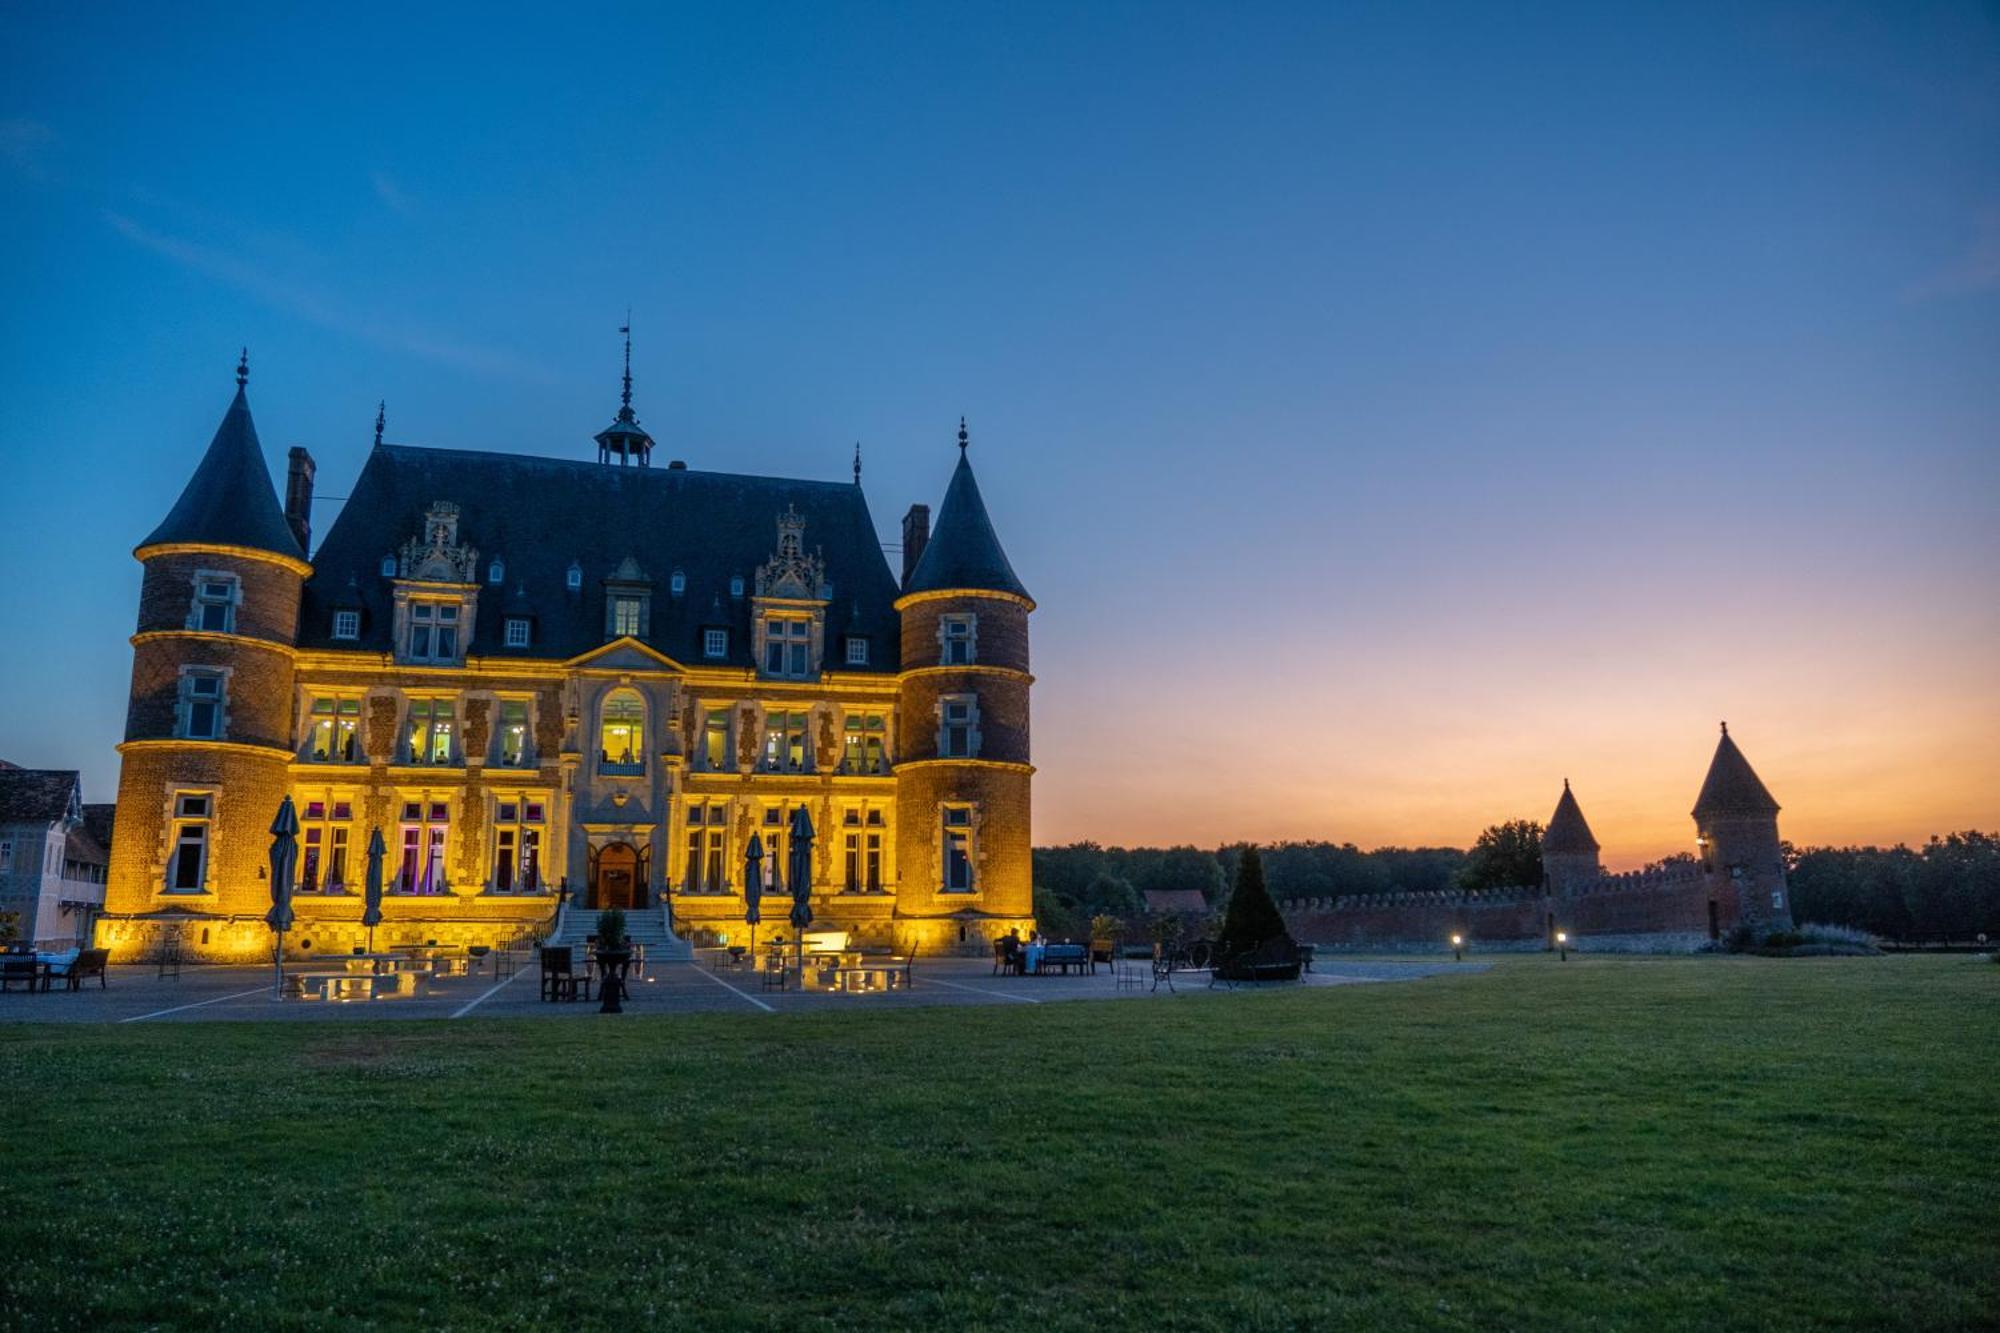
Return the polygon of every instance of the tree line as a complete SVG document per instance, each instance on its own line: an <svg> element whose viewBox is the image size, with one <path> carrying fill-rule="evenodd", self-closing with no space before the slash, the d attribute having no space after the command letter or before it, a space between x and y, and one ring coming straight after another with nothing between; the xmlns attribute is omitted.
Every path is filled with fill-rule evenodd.
<svg viewBox="0 0 2000 1333"><path fill-rule="evenodd" d="M1799 921L1856 927L1893 941L1972 940L1982 932L2000 940L2000 835L1969 831L1932 839L1920 848L1786 848L1794 915ZM1360 849L1352 843L1286 842L1261 848L1265 884L1273 900L1330 899L1344 896L1534 885L1541 883L1540 823L1515 819L1485 829L1471 849L1436 847ZM1197 890L1212 910L1222 909L1236 875L1241 844L1214 849L1189 846L1125 848L1082 842L1033 850L1035 909L1043 930L1055 936L1079 936L1100 915L1131 923L1145 917L1145 893L1155 890Z"/></svg>

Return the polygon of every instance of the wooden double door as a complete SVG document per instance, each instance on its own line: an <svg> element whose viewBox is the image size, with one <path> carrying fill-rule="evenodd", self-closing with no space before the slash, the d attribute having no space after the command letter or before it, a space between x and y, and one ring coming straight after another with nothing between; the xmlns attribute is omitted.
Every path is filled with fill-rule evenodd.
<svg viewBox="0 0 2000 1333"><path fill-rule="evenodd" d="M588 906L598 910L612 909L635 910L646 906L647 856L629 843L618 842L594 850L591 856L591 879Z"/></svg>

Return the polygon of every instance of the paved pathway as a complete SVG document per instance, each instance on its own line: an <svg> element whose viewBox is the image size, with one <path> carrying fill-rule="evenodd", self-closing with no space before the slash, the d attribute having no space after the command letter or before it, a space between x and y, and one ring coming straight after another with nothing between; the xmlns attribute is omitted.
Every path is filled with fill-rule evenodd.
<svg viewBox="0 0 2000 1333"><path fill-rule="evenodd" d="M80 992L0 993L0 1021L139 1022L268 1021L340 1022L356 1019L464 1019L494 1017L578 1018L597 1015L598 1002L544 1003L539 1000L539 974L529 965L503 981L490 973L424 980L417 995L369 1002L274 1001L270 967L186 967L178 977L159 978L152 967L111 967L106 989L89 982ZM917 1005L1030 1005L1076 999L1126 999L1171 1002L1232 994L1221 988L1209 990L1203 977L1180 978L1178 994L1150 990L1150 977L1138 988L1119 989L1114 971L1104 967L1095 975L1032 977L996 976L982 959L918 959L912 990L867 994L762 990L752 972L714 972L705 962L655 964L630 981L629 1013L863 1011ZM1393 981L1484 970L1485 965L1329 959L1304 980L1309 987Z"/></svg>

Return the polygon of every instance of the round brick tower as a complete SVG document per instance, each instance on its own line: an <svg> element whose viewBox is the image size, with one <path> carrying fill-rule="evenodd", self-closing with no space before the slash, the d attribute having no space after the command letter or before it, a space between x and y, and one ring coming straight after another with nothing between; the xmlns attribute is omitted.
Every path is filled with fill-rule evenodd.
<svg viewBox="0 0 2000 1333"><path fill-rule="evenodd" d="M1010 928L1025 932L1032 924L1029 616L1035 607L999 544L966 455L969 437L961 420L958 440L960 455L933 532L923 544L896 604L901 623L897 782L898 918L905 934L928 951L982 950Z"/></svg>
<svg viewBox="0 0 2000 1333"><path fill-rule="evenodd" d="M1757 935L1794 929L1784 859L1776 818L1780 808L1722 724L1720 740L1692 812L1697 827L1701 861L1720 926L1747 925Z"/></svg>
<svg viewBox="0 0 2000 1333"><path fill-rule="evenodd" d="M288 788L288 766L293 757L294 651L302 586L311 569L305 559L312 465L303 450L294 450L290 514L278 505L247 403L247 361L238 365L236 395L192 478L162 524L134 550L143 573L107 899L98 939L120 959L142 955L158 930L172 923L188 956L212 960L268 957L266 858L270 824Z"/></svg>

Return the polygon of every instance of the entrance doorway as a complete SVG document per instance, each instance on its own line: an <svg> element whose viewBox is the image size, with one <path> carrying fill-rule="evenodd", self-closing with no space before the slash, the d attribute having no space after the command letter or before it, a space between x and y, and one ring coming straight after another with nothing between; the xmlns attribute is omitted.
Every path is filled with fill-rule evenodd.
<svg viewBox="0 0 2000 1333"><path fill-rule="evenodd" d="M600 910L611 909L631 910L638 906L637 898L640 858L632 845L616 842L603 848L596 855L592 899L592 906Z"/></svg>

